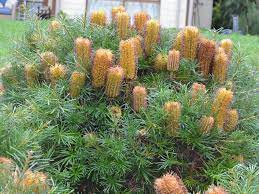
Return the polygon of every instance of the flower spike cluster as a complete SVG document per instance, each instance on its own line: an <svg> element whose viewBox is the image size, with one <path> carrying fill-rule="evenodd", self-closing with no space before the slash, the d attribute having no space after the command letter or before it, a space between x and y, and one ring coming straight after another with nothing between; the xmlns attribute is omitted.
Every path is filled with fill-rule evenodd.
<svg viewBox="0 0 259 194"><path fill-rule="evenodd" d="M107 18L105 12L102 10L98 10L100 11L94 11L91 15L90 21L91 25L94 25L105 26L107 22Z"/></svg>
<svg viewBox="0 0 259 194"><path fill-rule="evenodd" d="M118 96L120 92L121 88L121 86L124 76L124 72L122 67L118 66L114 67L112 67L108 70L106 86L105 92L108 97L113 98Z"/></svg>
<svg viewBox="0 0 259 194"><path fill-rule="evenodd" d="M91 59L91 55L92 51L91 46L92 44L90 40L85 38L77 38L75 41L75 54L79 64L85 71L89 71L90 67Z"/></svg>
<svg viewBox="0 0 259 194"><path fill-rule="evenodd" d="M80 72L74 71L71 76L70 83L70 96L73 98L77 98L80 94L81 90L83 87L85 83L86 78L85 74Z"/></svg>

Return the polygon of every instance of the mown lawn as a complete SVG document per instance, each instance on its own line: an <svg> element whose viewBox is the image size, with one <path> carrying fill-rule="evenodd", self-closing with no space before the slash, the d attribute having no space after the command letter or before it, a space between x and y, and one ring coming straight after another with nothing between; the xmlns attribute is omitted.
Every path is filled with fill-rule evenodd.
<svg viewBox="0 0 259 194"><path fill-rule="evenodd" d="M18 37L19 39L25 30L26 30L27 26L26 22L18 21L0 20L0 67L3 67L9 54L10 54L10 50L13 44ZM248 57L248 60L251 64L256 65L259 69L259 36L243 35L235 34L231 34L233 35L220 35L221 38L229 38L233 40L236 44L240 44L241 48L245 53Z"/></svg>

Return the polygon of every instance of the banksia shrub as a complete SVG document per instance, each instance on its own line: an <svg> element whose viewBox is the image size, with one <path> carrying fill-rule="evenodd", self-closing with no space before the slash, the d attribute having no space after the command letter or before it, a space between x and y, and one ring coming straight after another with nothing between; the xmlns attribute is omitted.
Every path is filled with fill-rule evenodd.
<svg viewBox="0 0 259 194"><path fill-rule="evenodd" d="M134 43L133 41L129 39L130 40L122 40L120 43L120 65L121 65L123 69L125 74L125 78L131 80L135 78L136 77L137 67L137 59L135 51Z"/></svg>
<svg viewBox="0 0 259 194"><path fill-rule="evenodd" d="M70 83L70 94L72 98L75 98L79 96L80 94L80 92L83 87L85 83L86 78L85 74L80 72L74 71L71 76Z"/></svg>
<svg viewBox="0 0 259 194"><path fill-rule="evenodd" d="M113 7L112 10L112 21L115 22L116 20L117 13L126 12L126 11L125 7L121 6L117 6L119 7Z"/></svg>
<svg viewBox="0 0 259 194"><path fill-rule="evenodd" d="M76 57L79 64L85 71L88 71L90 69L91 57L92 48L91 47L91 41L89 39L83 38L77 38L75 41L75 49L74 47Z"/></svg>
<svg viewBox="0 0 259 194"><path fill-rule="evenodd" d="M167 70L171 72L174 72L178 70L179 69L180 57L180 52L176 50L172 49L174 50L169 51L167 66Z"/></svg>
<svg viewBox="0 0 259 194"><path fill-rule="evenodd" d="M239 119L238 111L235 109L230 109L232 110L228 110L226 115L226 119L224 125L224 131L230 131L235 129L238 123L238 117Z"/></svg>
<svg viewBox="0 0 259 194"><path fill-rule="evenodd" d="M188 26L184 28L182 33L183 37L182 44L182 53L181 53L183 57L187 59L194 60L196 57L199 40L200 36L198 28L193 26Z"/></svg>
<svg viewBox="0 0 259 194"><path fill-rule="evenodd" d="M49 30L52 32L57 30L61 28L61 25L59 21L53 20L50 24L49 26Z"/></svg>
<svg viewBox="0 0 259 194"><path fill-rule="evenodd" d="M142 109L147 107L147 92L145 87L137 86L135 86L133 90L133 107L134 111L138 112Z"/></svg>
<svg viewBox="0 0 259 194"><path fill-rule="evenodd" d="M95 54L93 63L92 72L92 83L95 88L99 88L100 87L105 86L105 83L108 70L112 65L113 61L113 55L111 51L112 50L104 49L98 49Z"/></svg>
<svg viewBox="0 0 259 194"><path fill-rule="evenodd" d="M135 29L139 32L138 33L142 35L144 31L144 28L146 23L150 18L149 14L148 13L144 11L141 11L137 13L134 16L134 25Z"/></svg>
<svg viewBox="0 0 259 194"><path fill-rule="evenodd" d="M162 71L167 69L168 57L168 55L160 53L156 56L156 57L154 61L154 69L157 71Z"/></svg>
<svg viewBox="0 0 259 194"><path fill-rule="evenodd" d="M38 83L38 80L39 74L38 70L36 66L31 64L26 64L24 68L25 74L25 76L27 83L29 86L33 86Z"/></svg>
<svg viewBox="0 0 259 194"><path fill-rule="evenodd" d="M118 14L117 12L116 19L117 31L118 35L120 38L121 39L126 39L129 31L130 25L130 17L127 12L119 12Z"/></svg>
<svg viewBox="0 0 259 194"><path fill-rule="evenodd" d="M205 134L205 133L209 133L213 127L214 125L214 118L210 116L211 117L203 116L200 120L200 131Z"/></svg>
<svg viewBox="0 0 259 194"><path fill-rule="evenodd" d="M223 39L220 43L220 47L223 48L229 60L230 60L231 56L232 56L233 44L232 40L228 39Z"/></svg>
<svg viewBox="0 0 259 194"><path fill-rule="evenodd" d="M49 71L50 67L55 65L57 63L58 59L54 53L50 52L45 52L40 55L41 61L44 77L47 80L45 81L49 81L50 79Z"/></svg>
<svg viewBox="0 0 259 194"><path fill-rule="evenodd" d="M143 41L143 38L140 36L138 35L134 37L129 39L130 40L133 42L136 56L138 57L142 57L143 55L143 47L142 49L143 43L142 45Z"/></svg>
<svg viewBox="0 0 259 194"><path fill-rule="evenodd" d="M212 186L204 193L207 194L227 194L229 193L225 191L224 188L223 188L219 186Z"/></svg>
<svg viewBox="0 0 259 194"><path fill-rule="evenodd" d="M197 56L199 65L199 70L202 75L207 78L209 74L211 71L211 67L214 57L215 53L216 45L215 41L204 38L202 38L199 43L198 52Z"/></svg>
<svg viewBox="0 0 259 194"><path fill-rule="evenodd" d="M64 65L58 64L54 65L56 66L51 66L50 69L50 78L52 85L55 85L58 80L65 78L66 73L66 69Z"/></svg>
<svg viewBox="0 0 259 194"><path fill-rule="evenodd" d="M215 55L213 69L213 73L215 81L219 82L220 83L224 83L225 79L226 80L228 68L228 58L223 48L219 47L221 48L218 48Z"/></svg>
<svg viewBox="0 0 259 194"><path fill-rule="evenodd" d="M216 122L216 126L221 129L223 129L223 125L225 120L228 108L230 105L233 98L233 92L229 90L226 90L226 88L221 88L218 90L213 103L212 106L212 112L214 115L215 120Z"/></svg>
<svg viewBox="0 0 259 194"><path fill-rule="evenodd" d="M156 194L188 194L187 188L185 186L183 182L176 174L168 173L161 177L156 179L154 183L154 186Z"/></svg>
<svg viewBox="0 0 259 194"><path fill-rule="evenodd" d="M206 90L206 86L204 84L194 83L193 84L191 90L191 94L192 100L195 100L199 94L204 94Z"/></svg>
<svg viewBox="0 0 259 194"><path fill-rule="evenodd" d="M173 102L169 101L171 102L166 102L164 106L164 109L167 115L167 125L169 132L170 135L176 135L180 127L181 108L181 104L178 102Z"/></svg>
<svg viewBox="0 0 259 194"><path fill-rule="evenodd" d="M106 86L105 92L107 96L113 98L118 96L120 92L121 89L121 85L123 80L124 74L123 68L119 67L121 66L117 66L115 67L111 67L108 71L107 77Z"/></svg>
<svg viewBox="0 0 259 194"><path fill-rule="evenodd" d="M105 12L102 10L98 10L100 11L96 11L92 12L90 19L91 26L92 25L94 25L105 26L107 22L107 18Z"/></svg>
<svg viewBox="0 0 259 194"><path fill-rule="evenodd" d="M160 25L158 21L156 20L150 19L152 20L147 21L145 28L144 42L145 54L148 56L150 56L153 51L153 48L159 43L160 39Z"/></svg>

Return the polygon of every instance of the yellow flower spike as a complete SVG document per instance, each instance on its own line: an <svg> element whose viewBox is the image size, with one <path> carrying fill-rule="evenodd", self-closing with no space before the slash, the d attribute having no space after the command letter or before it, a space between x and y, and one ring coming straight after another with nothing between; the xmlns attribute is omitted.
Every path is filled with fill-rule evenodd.
<svg viewBox="0 0 259 194"><path fill-rule="evenodd" d="M188 26L184 28L182 34L183 36L182 49L183 47L182 52L183 57L190 60L194 60L196 57L198 45L200 35L199 32L198 28L193 26Z"/></svg>
<svg viewBox="0 0 259 194"><path fill-rule="evenodd" d="M59 21L54 20L50 23L49 27L49 31L53 32L56 31L61 28L61 25Z"/></svg>
<svg viewBox="0 0 259 194"><path fill-rule="evenodd" d="M121 86L124 76L124 72L122 67L118 66L114 67L112 67L108 70L106 86L105 92L108 97L112 98L116 97L120 94Z"/></svg>
<svg viewBox="0 0 259 194"><path fill-rule="evenodd" d="M98 10L100 11L96 11L92 12L90 19L90 24L93 25L106 26L107 22L107 20L106 13L102 10Z"/></svg>
<svg viewBox="0 0 259 194"><path fill-rule="evenodd" d="M164 109L167 114L167 123L170 136L171 135L176 135L180 127L181 108L181 104L178 102L172 102L170 101L166 103L165 102Z"/></svg>
<svg viewBox="0 0 259 194"><path fill-rule="evenodd" d="M121 39L125 39L127 38L130 27L130 17L127 12L119 12L118 14L117 12L116 19L117 31L118 35L120 38Z"/></svg>
<svg viewBox="0 0 259 194"><path fill-rule="evenodd" d="M198 53L197 56L199 64L199 70L202 75L206 78L207 78L211 70L211 65L213 61L215 53L216 48L216 44L215 41L202 38L199 43Z"/></svg>
<svg viewBox="0 0 259 194"><path fill-rule="evenodd" d="M191 91L191 94L192 100L195 100L199 94L204 94L206 90L206 86L204 84L194 83L193 83Z"/></svg>
<svg viewBox="0 0 259 194"><path fill-rule="evenodd" d="M154 69L157 71L162 71L167 69L168 55L160 53L156 56L154 63Z"/></svg>
<svg viewBox="0 0 259 194"><path fill-rule="evenodd" d="M108 70L112 65L113 61L113 55L111 50L101 48L97 50L95 55L94 58L92 70L92 83L95 88L97 88L105 86L106 78Z"/></svg>
<svg viewBox="0 0 259 194"><path fill-rule="evenodd" d="M138 33L142 35L144 31L144 28L146 23L150 18L150 16L147 12L143 11L139 11L141 12L137 12L134 16L134 25L135 29L139 32Z"/></svg>
<svg viewBox="0 0 259 194"><path fill-rule="evenodd" d="M177 71L178 71L179 67L180 59L180 52L176 50L172 50L170 51L169 52L167 66L167 70L172 72Z"/></svg>
<svg viewBox="0 0 259 194"><path fill-rule="evenodd" d="M231 109L233 110L228 110L226 116L224 127L224 129L223 127L224 131L230 131L235 129L238 123L239 115L238 116L238 111L235 109Z"/></svg>
<svg viewBox="0 0 259 194"><path fill-rule="evenodd" d="M203 194L227 194L229 193L225 191L223 187L217 186L210 186L209 189Z"/></svg>
<svg viewBox="0 0 259 194"><path fill-rule="evenodd" d="M134 45L135 52L136 56L141 57L143 56L143 47L142 49L143 38L140 36L138 35L134 37L129 39L129 40L133 41Z"/></svg>
<svg viewBox="0 0 259 194"><path fill-rule="evenodd" d="M135 46L133 41L129 39L130 40L122 40L120 43L120 65L121 65L123 69L125 74L125 78L131 80L135 78L136 77L137 67L137 59L135 51Z"/></svg>
<svg viewBox="0 0 259 194"><path fill-rule="evenodd" d="M145 28L144 44L145 54L148 56L150 56L152 53L155 46L159 43L160 39L160 25L158 21L156 20L150 19L152 20L147 21Z"/></svg>
<svg viewBox="0 0 259 194"><path fill-rule="evenodd" d="M54 53L50 52L45 52L40 55L42 67L43 72L45 80L48 81L50 81L50 74L49 69L50 71L50 66L54 66L58 61L58 59Z"/></svg>
<svg viewBox="0 0 259 194"><path fill-rule="evenodd" d="M214 118L212 117L203 116L200 121L200 131L205 134L205 133L209 133L213 127L214 125Z"/></svg>
<svg viewBox="0 0 259 194"><path fill-rule="evenodd" d="M70 95L72 98L76 98L79 97L81 90L83 87L85 83L86 79L86 78L85 74L80 72L74 71L71 76L70 83Z"/></svg>
<svg viewBox="0 0 259 194"><path fill-rule="evenodd" d="M182 34L183 34L181 30L179 33L178 31L178 33L175 40L173 44L173 47L174 49L179 51L182 52L182 41L183 37Z"/></svg>
<svg viewBox="0 0 259 194"><path fill-rule="evenodd" d="M154 186L156 194L188 194L188 191L183 182L176 174L168 173L161 177L156 179L154 183Z"/></svg>
<svg viewBox="0 0 259 194"><path fill-rule="evenodd" d="M233 44L232 40L228 39L223 39L220 43L220 47L224 49L225 52L228 57L229 61L232 55L233 45Z"/></svg>
<svg viewBox="0 0 259 194"><path fill-rule="evenodd" d="M31 64L26 64L24 68L25 77L28 85L31 87L35 85L36 83L37 85L39 74L38 70L36 66Z"/></svg>
<svg viewBox="0 0 259 194"><path fill-rule="evenodd" d="M55 85L58 80L63 79L65 78L66 72L66 67L63 65L57 63L57 64L54 65L56 66L51 66L50 69L50 79L52 84Z"/></svg>
<svg viewBox="0 0 259 194"><path fill-rule="evenodd" d="M113 7L112 10L112 21L115 22L116 20L117 13L123 12L127 12L126 11L125 7L121 6L117 6L119 7Z"/></svg>
<svg viewBox="0 0 259 194"><path fill-rule="evenodd" d="M213 69L213 73L215 81L216 81L222 84L223 83L224 83L227 77L228 65L228 58L226 54L225 53L224 49L220 47L220 48L217 49L214 59Z"/></svg>
<svg viewBox="0 0 259 194"><path fill-rule="evenodd" d="M90 69L91 60L92 48L92 44L90 40L85 38L77 38L75 41L75 46L74 51L75 49L75 55L78 61L80 67L81 66L85 71L89 71Z"/></svg>
<svg viewBox="0 0 259 194"><path fill-rule="evenodd" d="M135 86L133 90L133 107L134 111L138 112L142 109L145 109L147 106L147 92L145 87L137 86Z"/></svg>
<svg viewBox="0 0 259 194"><path fill-rule="evenodd" d="M226 90L226 88L221 88L218 90L213 103L212 106L212 112L214 116L216 125L218 128L223 129L223 127L227 112L228 108L230 105L232 101L233 97L233 92L229 90Z"/></svg>

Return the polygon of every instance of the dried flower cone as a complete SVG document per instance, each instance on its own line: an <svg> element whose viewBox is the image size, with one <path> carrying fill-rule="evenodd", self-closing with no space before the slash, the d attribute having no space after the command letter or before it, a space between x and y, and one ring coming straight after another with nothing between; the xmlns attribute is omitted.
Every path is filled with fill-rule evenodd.
<svg viewBox="0 0 259 194"><path fill-rule="evenodd" d="M138 35L134 37L129 39L131 41L133 41L135 52L136 56L138 57L142 57L143 55L143 50L142 46L143 48L142 42L143 44L143 38L140 36Z"/></svg>
<svg viewBox="0 0 259 194"><path fill-rule="evenodd" d="M90 24L93 25L105 26L107 23L107 18L105 12L102 10L98 10L100 11L96 11L92 12L90 19Z"/></svg>
<svg viewBox="0 0 259 194"><path fill-rule="evenodd" d="M56 31L61 28L61 25L59 21L54 20L50 23L49 27L49 31L53 32Z"/></svg>
<svg viewBox="0 0 259 194"><path fill-rule="evenodd" d="M39 72L38 71L37 67L35 65L27 64L26 64L24 68L25 73L25 77L28 85L31 87L38 83Z"/></svg>
<svg viewBox="0 0 259 194"><path fill-rule="evenodd" d="M154 69L157 71L162 71L167 69L168 55L159 53L156 57L154 63Z"/></svg>
<svg viewBox="0 0 259 194"><path fill-rule="evenodd" d="M84 73L78 72L76 71L72 73L70 81L70 94L72 98L74 98L79 97L81 90L83 87L85 83L86 77Z"/></svg>
<svg viewBox="0 0 259 194"><path fill-rule="evenodd" d="M55 66L51 66L50 69L50 79L52 84L55 85L58 80L63 79L64 79L66 74L66 70L65 66L60 64L56 64Z"/></svg>
<svg viewBox="0 0 259 194"><path fill-rule="evenodd" d="M150 56L153 51L154 46L155 46L159 43L160 39L160 25L158 21L152 19L148 21L147 22L145 28L144 44L145 54L148 56Z"/></svg>
<svg viewBox="0 0 259 194"><path fill-rule="evenodd" d="M188 26L184 28L182 33L183 37L182 46L182 53L183 57L187 59L194 60L196 57L199 40L200 35L199 32L198 28L193 26Z"/></svg>
<svg viewBox="0 0 259 194"><path fill-rule="evenodd" d="M202 38L199 43L198 52L197 56L199 64L199 70L202 75L207 78L209 74L211 71L211 65L213 61L215 53L216 46L215 41Z"/></svg>
<svg viewBox="0 0 259 194"><path fill-rule="evenodd" d="M207 194L227 194L229 193L225 191L224 188L223 188L219 186L210 186L210 188L204 193Z"/></svg>
<svg viewBox="0 0 259 194"><path fill-rule="evenodd" d="M91 45L91 41L89 39L83 38L77 38L75 41L75 54L79 64L85 71L88 71L90 69L91 57L91 51L92 53Z"/></svg>
<svg viewBox="0 0 259 194"><path fill-rule="evenodd" d="M107 96L112 98L116 97L120 94L121 86L123 80L124 74L123 68L122 68L118 66L116 67L111 67L108 71L106 86L105 92Z"/></svg>
<svg viewBox="0 0 259 194"><path fill-rule="evenodd" d="M213 103L212 106L212 112L214 115L215 120L216 122L216 126L221 129L223 129L223 125L225 120L228 108L230 105L233 98L233 92L229 90L226 90L226 88L221 88L218 90Z"/></svg>
<svg viewBox="0 0 259 194"><path fill-rule="evenodd" d="M177 50L181 52L182 52L182 41L183 37L182 34L183 34L181 30L179 33L178 31L178 33L175 40L173 44L173 49Z"/></svg>
<svg viewBox="0 0 259 194"><path fill-rule="evenodd" d="M45 80L48 81L50 80L50 67L55 65L57 63L58 59L54 53L50 52L45 52L43 53L42 53L40 57L41 57L41 61L42 67Z"/></svg>
<svg viewBox="0 0 259 194"><path fill-rule="evenodd" d="M233 43L232 40L228 39L223 39L220 43L220 47L223 48L229 60L231 59L233 47Z"/></svg>
<svg viewBox="0 0 259 194"><path fill-rule="evenodd" d="M142 109L143 109L147 107L147 92L145 87L137 86L135 86L133 90L133 107L134 111L138 112Z"/></svg>
<svg viewBox="0 0 259 194"><path fill-rule="evenodd" d="M126 12L126 11L125 7L121 6L117 6L119 7L113 7L112 10L112 21L115 22L116 21L116 17L117 13Z"/></svg>
<svg viewBox="0 0 259 194"><path fill-rule="evenodd" d="M206 86L204 84L194 83L193 83L191 91L191 96L193 101L194 100L196 99L198 95L203 94L204 94L206 90Z"/></svg>
<svg viewBox="0 0 259 194"><path fill-rule="evenodd" d="M92 83L95 88L97 88L105 86L106 78L108 70L112 65L113 61L113 55L111 51L107 49L98 49L96 52L94 59L92 70Z"/></svg>
<svg viewBox="0 0 259 194"><path fill-rule="evenodd" d="M200 131L205 134L205 133L209 133L213 127L214 125L214 118L212 117L203 116L200 121Z"/></svg>
<svg viewBox="0 0 259 194"><path fill-rule="evenodd" d="M149 14L148 13L144 11L141 11L137 13L134 16L134 25L135 29L139 32L138 33L142 35L144 31L144 28L146 23L150 18Z"/></svg>
<svg viewBox="0 0 259 194"><path fill-rule="evenodd" d="M132 80L133 79L136 77L137 66L136 61L137 63L137 59L135 51L134 42L130 40L122 40L120 43L120 64L122 67L124 71L126 79Z"/></svg>
<svg viewBox="0 0 259 194"><path fill-rule="evenodd" d="M116 19L117 31L118 35L120 38L121 39L126 39L129 31L130 25L130 17L127 12L119 12L118 14L117 12Z"/></svg>
<svg viewBox="0 0 259 194"><path fill-rule="evenodd" d="M219 82L220 83L224 83L226 79L227 75L228 67L228 58L226 54L225 53L224 49L220 47L220 48L217 49L216 54L214 59L213 72L214 77L215 81Z"/></svg>
<svg viewBox="0 0 259 194"><path fill-rule="evenodd" d="M176 50L173 50L169 51L167 66L167 70L173 72L178 70L179 69L180 57L180 52Z"/></svg>
<svg viewBox="0 0 259 194"><path fill-rule="evenodd" d="M185 186L181 179L175 174L168 173L164 175L160 178L157 178L154 183L154 186L156 194L188 194L187 188Z"/></svg>
<svg viewBox="0 0 259 194"><path fill-rule="evenodd" d="M233 110L228 110L226 116L226 118L224 126L224 131L230 131L235 129L238 123L239 115L238 116L238 111L235 109L231 109Z"/></svg>
<svg viewBox="0 0 259 194"><path fill-rule="evenodd" d="M181 104L178 102L168 102L166 103L165 104L164 109L167 114L167 123L170 135L174 135L177 134L178 131L180 126L181 108Z"/></svg>

